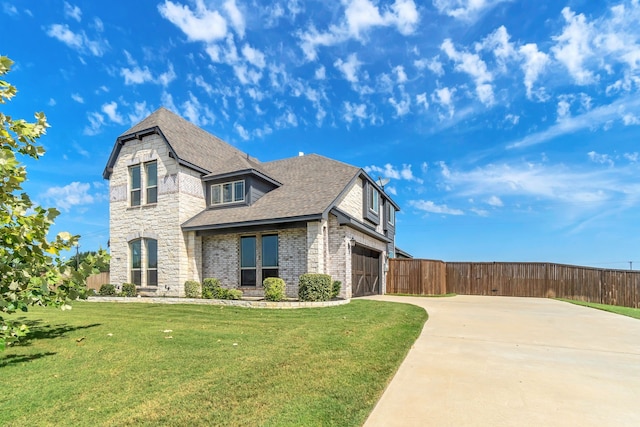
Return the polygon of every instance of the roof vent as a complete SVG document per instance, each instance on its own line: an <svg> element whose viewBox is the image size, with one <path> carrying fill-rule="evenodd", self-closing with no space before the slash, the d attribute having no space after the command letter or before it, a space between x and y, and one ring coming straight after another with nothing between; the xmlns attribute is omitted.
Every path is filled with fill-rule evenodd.
<svg viewBox="0 0 640 427"><path fill-rule="evenodd" d="M298 155L300 157L304 156L304 152L299 152Z"/></svg>

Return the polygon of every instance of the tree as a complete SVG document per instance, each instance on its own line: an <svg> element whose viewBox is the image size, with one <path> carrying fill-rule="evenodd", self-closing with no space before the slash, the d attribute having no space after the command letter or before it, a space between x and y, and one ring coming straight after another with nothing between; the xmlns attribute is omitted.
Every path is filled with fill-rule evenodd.
<svg viewBox="0 0 640 427"><path fill-rule="evenodd" d="M72 267L73 269L77 269L83 262L87 260L90 255L94 257L98 255L100 251L80 251L75 254L71 255L65 263L68 267ZM98 266L99 272L106 272L110 271L109 264L103 264L105 265Z"/></svg>
<svg viewBox="0 0 640 427"><path fill-rule="evenodd" d="M29 306L53 306L68 310L70 301L86 296L86 276L99 271L96 267L107 263L108 255L102 250L95 256L89 256L76 270L64 265L60 253L71 249L80 238L63 231L49 241L47 234L60 212L53 208L45 208L34 204L21 186L27 177L26 167L19 162L18 155L39 159L44 153L43 147L35 143L44 134L48 125L44 113L35 113L36 121L31 123L21 119L15 119L0 112L0 351L29 333L27 325L14 323L8 316L18 311L27 311ZM17 89L2 79L9 72L13 62L7 56L0 56L0 105L4 104L16 95Z"/></svg>

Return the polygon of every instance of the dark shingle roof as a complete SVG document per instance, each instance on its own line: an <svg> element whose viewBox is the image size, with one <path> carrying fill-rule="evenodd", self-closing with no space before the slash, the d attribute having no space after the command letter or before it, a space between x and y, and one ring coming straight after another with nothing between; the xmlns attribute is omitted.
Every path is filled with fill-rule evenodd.
<svg viewBox="0 0 640 427"><path fill-rule="evenodd" d="M359 168L317 155L312 154L303 156L263 163L262 167L266 174L280 182L282 186L268 193L251 206L246 205L216 209L205 210L184 224L183 228L206 228L210 226L219 227L229 226L235 224L273 220L295 219L299 217L318 216L326 212L355 177L361 172Z"/></svg>
<svg viewBox="0 0 640 427"><path fill-rule="evenodd" d="M126 131L120 136L122 138L132 134L156 127L160 129L165 138L180 160L212 173L220 174L243 169L259 169L259 162L241 151L165 108L161 107L139 123Z"/></svg>

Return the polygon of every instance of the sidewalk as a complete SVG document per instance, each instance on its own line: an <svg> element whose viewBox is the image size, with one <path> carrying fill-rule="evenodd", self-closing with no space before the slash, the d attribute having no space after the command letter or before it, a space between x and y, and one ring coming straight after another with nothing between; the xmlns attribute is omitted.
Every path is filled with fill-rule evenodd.
<svg viewBox="0 0 640 427"><path fill-rule="evenodd" d="M640 426L640 320L548 299L469 296L438 298L375 296L370 299L411 303L425 308L430 316L421 334L366 422L365 427L385 426L570 426Z"/></svg>

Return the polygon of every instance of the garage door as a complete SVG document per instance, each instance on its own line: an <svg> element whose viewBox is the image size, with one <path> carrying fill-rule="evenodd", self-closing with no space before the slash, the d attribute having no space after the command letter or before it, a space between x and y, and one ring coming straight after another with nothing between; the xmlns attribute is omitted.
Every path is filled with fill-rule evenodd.
<svg viewBox="0 0 640 427"><path fill-rule="evenodd" d="M360 246L356 246L352 248L352 296L356 297L361 296L380 294L380 273L381 269L380 258L380 253Z"/></svg>

